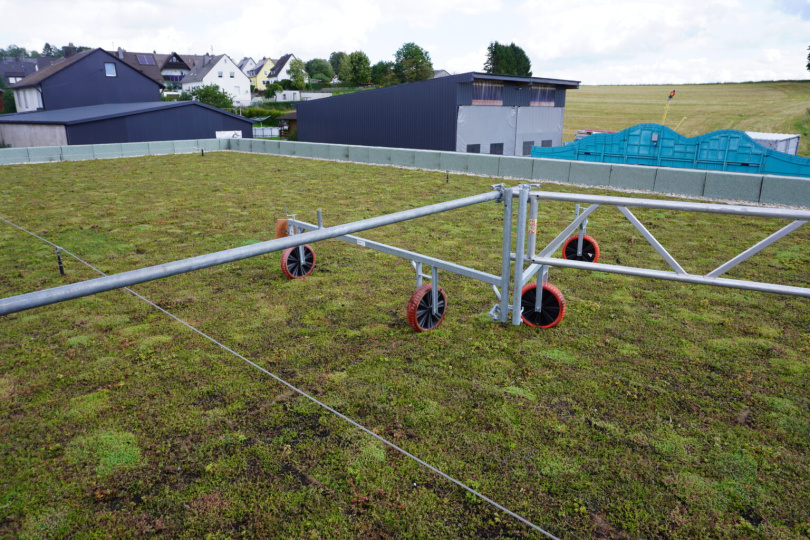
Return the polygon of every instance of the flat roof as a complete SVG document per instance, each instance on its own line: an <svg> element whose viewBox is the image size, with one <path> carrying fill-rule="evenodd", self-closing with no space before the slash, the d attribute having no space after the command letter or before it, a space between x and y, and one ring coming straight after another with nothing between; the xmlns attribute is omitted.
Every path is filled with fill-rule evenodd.
<svg viewBox="0 0 810 540"><path fill-rule="evenodd" d="M107 104L60 109L51 111L42 111L26 112L4 115L0 115L0 123L17 124L47 124L68 125L79 124L106 119L156 111L166 110L178 107L195 106L206 108L248 122L252 122L248 119L196 101L157 101L153 102Z"/></svg>

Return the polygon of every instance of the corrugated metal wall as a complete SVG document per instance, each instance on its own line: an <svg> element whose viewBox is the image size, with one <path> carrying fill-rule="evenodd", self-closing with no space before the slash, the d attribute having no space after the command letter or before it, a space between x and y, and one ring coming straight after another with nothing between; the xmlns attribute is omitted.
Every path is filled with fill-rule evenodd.
<svg viewBox="0 0 810 540"><path fill-rule="evenodd" d="M215 138L217 131L241 131L243 138L252 138L252 125L250 121L240 120L229 115L199 106L185 106L120 117L67 126L68 140L70 145L134 142L180 140Z"/></svg>
<svg viewBox="0 0 810 540"><path fill-rule="evenodd" d="M70 66L41 81L43 96L43 109L50 110L113 103L131 103L161 101L160 86L156 82L141 74L120 60L101 51L96 51ZM106 77L104 63L116 63L116 77Z"/></svg>
<svg viewBox="0 0 810 540"><path fill-rule="evenodd" d="M455 150L456 138L457 101L459 76L449 76L416 83L404 84L381 89L344 95L296 104L298 119L298 136L300 141L440 150Z"/></svg>

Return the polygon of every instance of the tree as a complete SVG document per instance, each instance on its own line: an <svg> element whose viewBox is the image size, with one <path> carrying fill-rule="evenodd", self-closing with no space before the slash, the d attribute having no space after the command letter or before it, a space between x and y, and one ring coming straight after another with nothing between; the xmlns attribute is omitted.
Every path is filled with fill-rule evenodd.
<svg viewBox="0 0 810 540"><path fill-rule="evenodd" d="M17 112L14 97L13 91L8 89L2 76L0 76L0 87L3 91L2 96L2 102L3 106L0 114L9 114Z"/></svg>
<svg viewBox="0 0 810 540"><path fill-rule="evenodd" d="M491 42L487 50L487 59L484 66L485 73L524 76L531 76L531 62L523 49L515 44L505 45L496 42Z"/></svg>
<svg viewBox="0 0 810 540"><path fill-rule="evenodd" d="M265 91L265 97L268 99L273 99L277 93L283 91L284 87L279 83L278 82L271 84L267 85Z"/></svg>
<svg viewBox="0 0 810 540"><path fill-rule="evenodd" d="M329 59L329 63L331 66L334 74L337 74L338 76L344 63L348 60L348 55L344 52L331 52Z"/></svg>
<svg viewBox="0 0 810 540"><path fill-rule="evenodd" d="M371 70L369 58L363 51L355 51L349 55L347 60L342 64L339 76L340 79L355 85L365 84L371 82Z"/></svg>
<svg viewBox="0 0 810 540"><path fill-rule="evenodd" d="M7 58L11 58L28 57L28 53L26 49L13 44L11 44L5 49L0 49L0 57Z"/></svg>
<svg viewBox="0 0 810 540"><path fill-rule="evenodd" d="M189 101L193 100L222 109L233 107L233 98L230 94L220 89L217 84L205 85L207 86L196 87L189 91L183 91L178 98L179 101Z"/></svg>
<svg viewBox="0 0 810 540"><path fill-rule="evenodd" d="M287 72L290 77L292 88L298 90L305 90L307 83L307 74L305 70L305 65L302 60L295 58L290 63Z"/></svg>
<svg viewBox="0 0 810 540"><path fill-rule="evenodd" d="M58 47L53 46L46 42L43 48L41 56L46 57L60 58L63 57L63 51Z"/></svg>
<svg viewBox="0 0 810 540"><path fill-rule="evenodd" d="M395 54L394 71L401 82L414 82L428 79L433 76L433 66L428 52L412 42L403 44Z"/></svg>
<svg viewBox="0 0 810 540"><path fill-rule="evenodd" d="M394 72L394 63L392 62L381 61L371 67L371 82L378 86L383 86L396 84L400 82Z"/></svg>
<svg viewBox="0 0 810 540"><path fill-rule="evenodd" d="M331 65L327 60L317 58L311 60L306 63L306 71L309 75L310 79L316 79L326 83L329 83L334 76L334 71Z"/></svg>

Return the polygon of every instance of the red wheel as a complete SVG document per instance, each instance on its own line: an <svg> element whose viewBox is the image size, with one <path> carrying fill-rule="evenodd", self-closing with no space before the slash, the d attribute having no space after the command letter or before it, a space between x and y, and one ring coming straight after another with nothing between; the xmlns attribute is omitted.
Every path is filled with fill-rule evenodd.
<svg viewBox="0 0 810 540"><path fill-rule="evenodd" d="M521 294L522 320L528 325L534 327L547 328L551 328L557 325L563 318L565 314L566 302L561 292L555 286L548 283L543 283L541 305L541 309L538 313L535 306L537 290L537 282L532 282L524 286Z"/></svg>
<svg viewBox="0 0 810 540"><path fill-rule="evenodd" d="M577 256L578 239L578 235L570 238L565 242L562 248L562 255L563 259L590 262L597 262L600 254L600 250L597 242L591 237L587 235L583 235L582 254Z"/></svg>
<svg viewBox="0 0 810 540"><path fill-rule="evenodd" d="M315 254L312 248L307 244L301 246L303 250L303 259L298 246L289 248L282 252L281 261L281 269L285 276L292 279L298 279L308 276L314 268L315 264Z"/></svg>
<svg viewBox="0 0 810 540"><path fill-rule="evenodd" d="M407 311L407 316L409 324L415 331L420 332L431 330L439 326L444 319L447 303L445 293L441 287L438 288L438 302L435 315L433 312L433 303L432 284L426 284L419 287L412 296L408 304Z"/></svg>

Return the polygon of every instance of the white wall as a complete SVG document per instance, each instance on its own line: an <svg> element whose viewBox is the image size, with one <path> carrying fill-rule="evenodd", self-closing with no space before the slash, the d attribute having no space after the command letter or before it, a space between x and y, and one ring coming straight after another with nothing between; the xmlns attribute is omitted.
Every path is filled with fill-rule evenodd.
<svg viewBox="0 0 810 540"><path fill-rule="evenodd" d="M34 87L27 87L29 88L15 89L14 92L14 96L17 112L35 111L39 109L43 108L42 97L40 92Z"/></svg>
<svg viewBox="0 0 810 540"><path fill-rule="evenodd" d="M251 97L250 94L250 80L226 54L214 66L203 79L203 82L187 83L183 83L183 90L186 91L197 87L209 85L216 85L222 90L233 96L233 102L234 106L249 106Z"/></svg>
<svg viewBox="0 0 810 540"><path fill-rule="evenodd" d="M67 145L67 139L65 125L16 124L0 124L0 140L14 148L49 146L63 146Z"/></svg>

